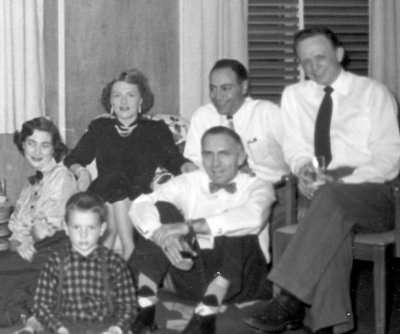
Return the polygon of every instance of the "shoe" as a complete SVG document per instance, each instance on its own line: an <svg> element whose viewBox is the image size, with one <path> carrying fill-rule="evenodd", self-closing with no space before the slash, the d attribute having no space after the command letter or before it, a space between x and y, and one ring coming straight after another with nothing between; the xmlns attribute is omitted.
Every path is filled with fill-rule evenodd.
<svg viewBox="0 0 400 334"><path fill-rule="evenodd" d="M264 307L258 310L253 316L244 319L244 321L247 325L267 333L281 333L287 330L294 330L300 328L305 315L304 304L302 303L296 298L288 294L281 294L267 303Z"/></svg>
<svg viewBox="0 0 400 334"><path fill-rule="evenodd" d="M147 334L152 332L158 329L158 327L155 323L155 305L147 307L141 309L137 315L131 327L131 331L135 334Z"/></svg>
<svg viewBox="0 0 400 334"><path fill-rule="evenodd" d="M182 334L215 334L216 332L216 315L214 314L209 315L205 316L202 316L198 314L194 314L185 328L181 333Z"/></svg>

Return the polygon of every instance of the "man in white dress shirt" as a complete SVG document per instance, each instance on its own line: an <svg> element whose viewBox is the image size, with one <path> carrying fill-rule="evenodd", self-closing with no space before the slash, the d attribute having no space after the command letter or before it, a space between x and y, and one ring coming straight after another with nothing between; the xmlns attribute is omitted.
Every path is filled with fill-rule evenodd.
<svg viewBox="0 0 400 334"><path fill-rule="evenodd" d="M281 145L283 136L283 131L280 108L270 101L254 99L248 96L249 90L248 73L244 65L235 59L219 59L211 69L209 77L209 94L211 103L202 106L195 111L191 119L184 151L184 156L200 167L202 166L201 146L200 142L203 134L206 130L214 126L226 126L234 129L242 139L247 155L246 166L241 168L254 173L260 178L274 184L277 199L271 210L270 222L272 231L284 224L284 197L282 177L290 172L289 167L284 159ZM269 252L265 245L269 243L266 232L260 239L264 253Z"/></svg>
<svg viewBox="0 0 400 334"><path fill-rule="evenodd" d="M355 233L384 231L393 228L393 197L389 182L398 176L400 163L400 142L396 102L385 86L369 78L356 75L344 70L341 64L344 57L344 50L336 35L325 27L314 27L297 32L294 40L295 50L300 63L309 79L289 86L283 91L282 102L284 133L284 153L293 173L298 177L300 192L312 201L294 236L279 262L275 264L268 278L282 288L282 292L246 322L250 325L266 332L281 333L287 329L299 326L304 318L304 306L310 306L312 330L319 333L344 333L352 329L354 321L350 298L350 275L352 267L352 246ZM316 168L318 159L313 158L321 154L325 159L326 174L320 174ZM315 174L320 178L315 183Z"/></svg>
<svg viewBox="0 0 400 334"><path fill-rule="evenodd" d="M254 99L248 96L248 74L246 68L239 61L232 59L220 59L213 67L210 72L210 88L209 92L211 103L202 106L195 111L191 119L185 146L184 155L200 167L202 166L201 146L200 141L204 132L211 127L220 125L233 128L239 134L245 147L248 165L256 174L260 178L273 183L279 182L284 174L288 173L289 169L284 160L281 145L283 133L280 108L270 101Z"/></svg>
<svg viewBox="0 0 400 334"><path fill-rule="evenodd" d="M270 290L265 282L267 271L266 261L259 247L257 237L269 213L270 206L275 200L274 191L271 184L248 173L239 173L239 168L246 159L246 154L240 138L234 131L226 127L219 126L208 129L201 139L202 151L203 169L178 176L150 194L141 196L134 201L129 212L133 223L139 233L135 249L129 263L138 287L138 302L141 309L132 329L134 333L143 333L154 328L154 315L158 287L167 272L171 275L175 289L181 297L200 301L194 315L182 333L215 333L216 314L222 302L240 302L248 300L270 297Z"/></svg>

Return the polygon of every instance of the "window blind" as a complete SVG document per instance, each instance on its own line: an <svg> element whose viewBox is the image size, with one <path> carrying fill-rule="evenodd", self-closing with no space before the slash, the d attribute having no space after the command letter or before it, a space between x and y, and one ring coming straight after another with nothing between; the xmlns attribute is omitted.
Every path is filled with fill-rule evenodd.
<svg viewBox="0 0 400 334"><path fill-rule="evenodd" d="M348 70L361 75L368 75L368 63L369 15L368 0L337 0L333 1L313 0L304 0L304 22L306 27L317 25L324 25L328 27L337 34L339 38L342 42L346 51L347 60L344 65Z"/></svg>
<svg viewBox="0 0 400 334"><path fill-rule="evenodd" d="M294 33L299 30L300 21L299 12L299 0L248 0L248 36L249 70L251 93L252 97L267 99L279 103L282 91L284 87L299 80L300 76L296 59L292 50ZM304 26L323 25L327 26L338 34L346 49L347 61L345 65L348 70L363 75L368 75L368 0L337 0L333 1L319 0L303 0Z"/></svg>
<svg viewBox="0 0 400 334"><path fill-rule="evenodd" d="M299 74L292 48L293 33L298 30L298 0L249 0L248 21L248 34L249 66L250 88L251 95L256 98L263 98L279 103L281 92L285 85L297 81Z"/></svg>

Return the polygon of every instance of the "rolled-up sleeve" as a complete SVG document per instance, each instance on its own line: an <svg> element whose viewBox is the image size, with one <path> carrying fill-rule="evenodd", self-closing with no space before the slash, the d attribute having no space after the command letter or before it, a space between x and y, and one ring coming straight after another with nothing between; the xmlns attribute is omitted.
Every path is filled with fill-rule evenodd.
<svg viewBox="0 0 400 334"><path fill-rule="evenodd" d="M144 237L148 239L153 235L154 231L161 226L160 217L159 213L155 205L156 202L161 201L168 202L180 208L185 196L185 181L186 175L182 175L173 179L164 184L151 194L144 194L140 196L133 202L129 211L129 215L135 227Z"/></svg>

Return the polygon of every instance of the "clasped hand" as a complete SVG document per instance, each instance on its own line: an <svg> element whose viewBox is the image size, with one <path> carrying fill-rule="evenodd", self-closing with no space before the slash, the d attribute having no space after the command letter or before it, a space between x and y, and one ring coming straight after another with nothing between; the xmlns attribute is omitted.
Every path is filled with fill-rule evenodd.
<svg viewBox="0 0 400 334"><path fill-rule="evenodd" d="M25 260L29 262L31 262L36 252L36 250L33 243L28 243L30 242L22 244L16 248L17 253Z"/></svg>
<svg viewBox="0 0 400 334"><path fill-rule="evenodd" d="M325 173L320 172L311 162L302 166L299 171L298 176L298 186L301 193L305 196L310 199L313 195L316 190L323 184L334 181L333 177Z"/></svg>
<svg viewBox="0 0 400 334"><path fill-rule="evenodd" d="M176 223L163 225L158 228L153 234L152 239L163 251L173 266L178 264L183 258L181 252L186 252L195 257L197 254L191 247L188 243L184 238L189 232L189 227L187 223L183 222L184 223Z"/></svg>

